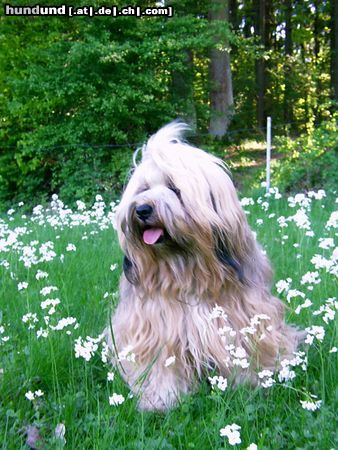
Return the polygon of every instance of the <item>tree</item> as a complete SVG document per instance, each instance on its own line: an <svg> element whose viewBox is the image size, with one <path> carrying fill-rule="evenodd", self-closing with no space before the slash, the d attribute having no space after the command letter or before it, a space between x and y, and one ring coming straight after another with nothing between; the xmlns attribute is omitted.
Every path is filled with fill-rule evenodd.
<svg viewBox="0 0 338 450"><path fill-rule="evenodd" d="M233 95L231 69L230 65L229 44L228 40L223 36L223 40L219 35L215 35L215 46L211 48L210 53L209 75L210 79L210 114L209 133L213 136L221 137L225 135L229 126L233 112ZM219 22L224 22L228 23L229 19L229 4L228 0L215 0L210 3L209 19L216 28Z"/></svg>
<svg viewBox="0 0 338 450"><path fill-rule="evenodd" d="M292 91L292 55L293 51L292 32L292 0L285 0L285 51L284 74L284 120L286 124L293 121L293 114L292 103L294 95Z"/></svg>
<svg viewBox="0 0 338 450"><path fill-rule="evenodd" d="M332 99L338 104L338 9L337 0L331 0L331 16L330 49L330 66L331 78L330 76L331 81Z"/></svg>
<svg viewBox="0 0 338 450"><path fill-rule="evenodd" d="M257 123L259 128L265 127L266 111L266 99L265 95L267 90L267 65L264 52L270 47L270 28L271 0L259 0L254 2L255 8L255 30L261 45L261 56L257 59L256 64L257 99Z"/></svg>

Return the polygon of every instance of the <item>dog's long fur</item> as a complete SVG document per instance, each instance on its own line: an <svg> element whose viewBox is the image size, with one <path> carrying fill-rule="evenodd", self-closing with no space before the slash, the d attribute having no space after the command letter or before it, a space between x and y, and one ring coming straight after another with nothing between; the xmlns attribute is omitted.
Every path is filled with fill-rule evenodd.
<svg viewBox="0 0 338 450"><path fill-rule="evenodd" d="M135 356L135 361L122 357L118 363L122 375L135 393L140 393L140 409L164 410L175 404L180 395L193 390L198 379L209 369L216 369L219 373L236 381L249 380L252 384L257 382L257 371L264 368L275 370L280 359L292 357L302 333L285 323L283 303L270 294L271 268L249 226L226 168L221 160L182 141L182 133L187 127L181 123L175 122L166 126L151 137L142 151L142 161L131 177L118 208L117 217L118 236L125 257L120 289L120 301L112 319L113 336L108 332L108 341L117 361L118 353L129 349ZM157 243L145 243L144 233L147 228L164 230ZM245 353L250 364L246 369L235 364L236 347ZM151 216L141 219L135 209L142 205L149 205L152 209ZM175 363L166 367L166 359L175 355ZM247 331L253 319L255 323L254 330ZM219 314L210 315L217 304Z"/></svg>

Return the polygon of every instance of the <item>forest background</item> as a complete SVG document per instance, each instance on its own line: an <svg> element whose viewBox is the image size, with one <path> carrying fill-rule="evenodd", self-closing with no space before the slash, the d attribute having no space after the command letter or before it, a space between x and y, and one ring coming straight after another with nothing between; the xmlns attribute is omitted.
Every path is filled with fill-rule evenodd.
<svg viewBox="0 0 338 450"><path fill-rule="evenodd" d="M195 132L192 141L226 159L241 152L243 141L249 137L258 141L264 139L267 115L272 117L274 141L282 161L275 168L275 181L285 190L300 190L315 187L331 187L335 184L337 138L335 112L338 96L338 34L336 2L325 0L238 0L184 1L136 3L141 6L173 6L173 17L50 17L42 16L10 17L4 15L4 1L0 23L1 52L0 57L0 208L4 209L15 202L23 201L28 204L44 202L56 191L67 203L79 199L91 201L98 192L106 198L118 198L126 181L133 151L152 133L169 121L179 117L188 122ZM93 0L92 7L111 6L110 2ZM27 5L26 0L18 0L14 6ZM85 6L87 1L78 1L76 7ZM116 1L116 7L126 6L122 1ZM54 1L44 1L42 5L53 5Z"/></svg>

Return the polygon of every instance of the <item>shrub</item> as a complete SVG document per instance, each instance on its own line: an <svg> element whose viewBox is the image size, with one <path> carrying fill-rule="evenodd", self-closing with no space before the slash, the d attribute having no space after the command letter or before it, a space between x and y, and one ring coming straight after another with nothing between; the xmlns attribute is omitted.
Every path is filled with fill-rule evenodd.
<svg viewBox="0 0 338 450"><path fill-rule="evenodd" d="M322 187L329 189L334 189L337 183L338 166L337 161L338 138L337 127L337 114L330 120L322 123L318 128L314 129L308 134L302 135L296 140L287 137L278 138L276 146L279 152L284 153L285 157L275 163L273 176L276 184L284 191L296 191Z"/></svg>

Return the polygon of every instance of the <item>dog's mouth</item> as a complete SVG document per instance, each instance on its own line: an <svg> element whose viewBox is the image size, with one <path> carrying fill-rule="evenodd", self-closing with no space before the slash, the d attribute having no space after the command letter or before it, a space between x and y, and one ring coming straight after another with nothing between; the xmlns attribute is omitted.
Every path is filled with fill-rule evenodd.
<svg viewBox="0 0 338 450"><path fill-rule="evenodd" d="M165 237L165 232L163 228L157 227L148 227L143 231L143 235L142 235L144 243L148 245L153 245L158 244L163 242Z"/></svg>

